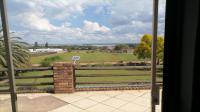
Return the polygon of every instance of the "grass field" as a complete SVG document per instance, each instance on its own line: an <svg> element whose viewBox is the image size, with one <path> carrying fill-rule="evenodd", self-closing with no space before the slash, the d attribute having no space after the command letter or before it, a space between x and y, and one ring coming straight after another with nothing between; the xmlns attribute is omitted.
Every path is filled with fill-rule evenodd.
<svg viewBox="0 0 200 112"><path fill-rule="evenodd" d="M98 52L92 53L81 52L77 53L73 52L71 53L65 53L55 54L40 56L31 57L31 63L34 64L39 64L44 58L48 57L59 56L61 59L58 61L66 61L70 62L72 57L76 55L81 57L79 62L82 63L97 63L110 62L127 61L138 61L137 57L135 55L131 54L127 54L113 53Z"/></svg>

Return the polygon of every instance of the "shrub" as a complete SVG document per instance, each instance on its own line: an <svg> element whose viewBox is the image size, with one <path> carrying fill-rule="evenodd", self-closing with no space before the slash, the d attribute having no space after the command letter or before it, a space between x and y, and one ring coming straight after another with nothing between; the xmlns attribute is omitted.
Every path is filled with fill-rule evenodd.
<svg viewBox="0 0 200 112"><path fill-rule="evenodd" d="M42 64L40 65L46 67L51 65L52 62L53 64L53 62L61 60L61 57L59 56L55 56L51 57L48 57L43 59L40 64Z"/></svg>
<svg viewBox="0 0 200 112"><path fill-rule="evenodd" d="M91 53L95 53L97 51L93 50L92 49Z"/></svg>
<svg viewBox="0 0 200 112"><path fill-rule="evenodd" d="M48 60L44 60L40 63L42 67L43 66L46 67L51 65L49 64L52 63Z"/></svg>

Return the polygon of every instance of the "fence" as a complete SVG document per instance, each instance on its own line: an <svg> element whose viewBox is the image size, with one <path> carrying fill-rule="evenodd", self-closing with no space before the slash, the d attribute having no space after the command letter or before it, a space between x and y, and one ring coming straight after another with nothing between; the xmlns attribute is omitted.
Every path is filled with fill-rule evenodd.
<svg viewBox="0 0 200 112"><path fill-rule="evenodd" d="M38 68L29 68L19 69L15 69L15 75L17 90L19 92L53 92L53 74L37 74L38 71L51 71L54 69L51 67L42 67ZM0 82L1 80L0 87L0 92L8 92L9 90L9 85L8 76L6 75L4 76L0 76ZM1 69L0 72L2 73L6 73L7 69ZM48 79L48 81L40 80L42 79ZM35 72L35 74L30 74L32 72ZM46 86L47 88L43 87ZM28 73L30 73L29 74L25 74Z"/></svg>
<svg viewBox="0 0 200 112"><path fill-rule="evenodd" d="M68 64L65 68L63 65L65 66L65 63L60 65L60 63L55 66L51 67L30 68L20 69L16 69L15 71L15 75L17 90L18 93L23 92L56 92L56 88L59 92L62 89L67 91L70 87L76 91L95 90L107 90L128 89L145 89L150 88L151 84L149 78L151 78L150 72L151 68L150 66L125 66L103 67L75 67L74 68L72 64ZM6 76L0 76L0 93L8 92L9 90L9 86L8 77ZM141 72L124 74L122 73L116 73L121 70L134 71L139 71ZM157 66L157 70L161 72L158 74L162 75L162 70L162 66ZM0 73L4 73L8 70L4 69L0 69ZM162 85L162 80L158 80L157 85ZM87 72L92 72L90 71L94 71L94 73L90 74L84 73ZM116 74L108 71L111 71L114 70ZM146 80L139 80L143 78ZM69 65L73 67L69 68ZM105 73L101 72L103 71L107 73ZM63 87L66 85L66 88ZM138 80L134 80L137 79L138 77ZM83 73L80 72L82 71Z"/></svg>
<svg viewBox="0 0 200 112"><path fill-rule="evenodd" d="M81 74L75 73L76 80L78 78L88 78L88 80L82 81L76 81L76 90L80 91L89 90L109 90L114 89L112 90L121 89L146 89L151 87L151 83L149 79L149 81L145 81L141 80L137 81L133 80L134 81L124 81L124 79L131 78L131 76L134 80L134 77L147 77L151 78L150 73L137 74L133 73L129 74L116 74L110 73L112 74L106 73L107 74L102 74L101 71L107 70L116 70L114 71L122 70L141 71L149 71L151 70L151 66L117 66L113 67L83 67L75 68L75 71L80 70L78 71L92 70L96 70L94 71L98 73L96 74ZM94 77L95 79L104 78L111 78L115 79L118 77L120 78L117 78L122 80L112 81L93 81ZM157 85L161 87L162 85L162 80L158 81L157 80ZM157 66L157 70L162 72L162 66ZM162 73L160 74L159 72L159 75L162 75Z"/></svg>

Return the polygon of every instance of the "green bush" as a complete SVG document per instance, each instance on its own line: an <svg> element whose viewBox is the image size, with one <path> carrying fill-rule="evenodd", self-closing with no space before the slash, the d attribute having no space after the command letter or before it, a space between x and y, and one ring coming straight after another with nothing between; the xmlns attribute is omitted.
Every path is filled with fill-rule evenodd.
<svg viewBox="0 0 200 112"><path fill-rule="evenodd" d="M53 64L53 62L61 60L61 57L59 56L55 56L51 57L47 57L42 60L40 64L42 64L40 65L46 67L51 65L52 62Z"/></svg>

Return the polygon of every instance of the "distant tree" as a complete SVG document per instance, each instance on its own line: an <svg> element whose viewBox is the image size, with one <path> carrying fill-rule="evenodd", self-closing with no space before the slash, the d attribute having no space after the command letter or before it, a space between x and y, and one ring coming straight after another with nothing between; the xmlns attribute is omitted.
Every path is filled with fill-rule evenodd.
<svg viewBox="0 0 200 112"><path fill-rule="evenodd" d="M45 43L45 44L46 49L47 48L49 47L48 42Z"/></svg>
<svg viewBox="0 0 200 112"><path fill-rule="evenodd" d="M89 46L85 49L90 50L94 49L93 48L93 46Z"/></svg>
<svg viewBox="0 0 200 112"><path fill-rule="evenodd" d="M99 47L93 46L86 46L86 50L97 50L98 48Z"/></svg>
<svg viewBox="0 0 200 112"><path fill-rule="evenodd" d="M114 50L118 50L127 49L129 48L129 46L125 44L119 44L115 46Z"/></svg>
<svg viewBox="0 0 200 112"><path fill-rule="evenodd" d="M67 47L67 51L70 52L72 52L72 47Z"/></svg>
<svg viewBox="0 0 200 112"><path fill-rule="evenodd" d="M152 35L148 34L145 34L142 38L140 42L136 47L134 51L134 54L137 55L138 58L141 59L147 59L151 58L151 54L152 40ZM156 54L157 60L157 64L159 64L161 60L162 62L163 60L164 44L164 38L160 36L158 36L157 41L157 49L156 53L158 54Z"/></svg>

